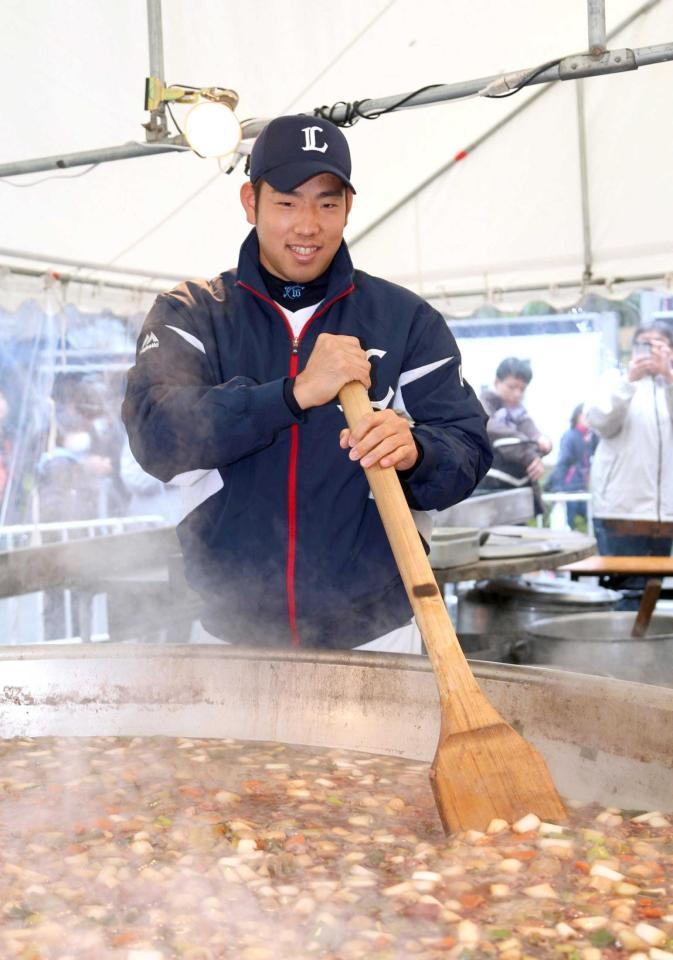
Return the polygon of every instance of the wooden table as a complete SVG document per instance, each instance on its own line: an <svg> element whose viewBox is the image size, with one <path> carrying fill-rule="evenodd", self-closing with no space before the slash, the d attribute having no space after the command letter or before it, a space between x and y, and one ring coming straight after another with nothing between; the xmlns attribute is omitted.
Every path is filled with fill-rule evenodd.
<svg viewBox="0 0 673 960"><path fill-rule="evenodd" d="M445 568L435 568L434 572L439 584L452 583L470 580L492 579L497 577L512 576L543 570L557 569L588 557L596 552L596 542L594 538L577 532L557 531L548 529L517 526L499 526L490 528L491 533L535 541L545 540L557 542L560 548L557 552L495 559L483 559L476 562L460 566Z"/></svg>
<svg viewBox="0 0 673 960"><path fill-rule="evenodd" d="M575 580L582 576L635 575L650 577L660 577L673 576L673 557L642 556L608 556L595 555L567 565L563 569L571 573L571 578Z"/></svg>
<svg viewBox="0 0 673 960"><path fill-rule="evenodd" d="M570 564L562 568L571 573L571 580L577 580L581 577L594 576L599 578L599 584L613 586L607 578L613 576L639 576L647 579L663 579L667 577L673 577L673 557L643 556L629 556L595 555ZM673 588L669 585L664 585L659 594L661 599L669 600L673 599ZM621 589L618 582L615 589Z"/></svg>

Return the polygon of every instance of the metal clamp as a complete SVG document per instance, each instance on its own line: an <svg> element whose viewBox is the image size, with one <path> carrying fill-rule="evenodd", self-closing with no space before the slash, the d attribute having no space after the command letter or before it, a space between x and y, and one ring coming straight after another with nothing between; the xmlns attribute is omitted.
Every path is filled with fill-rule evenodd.
<svg viewBox="0 0 673 960"><path fill-rule="evenodd" d="M580 78L636 70L638 66L633 49L625 48L616 50L610 50L597 57L586 54L577 54L565 58L559 63L558 74L560 80L574 80Z"/></svg>

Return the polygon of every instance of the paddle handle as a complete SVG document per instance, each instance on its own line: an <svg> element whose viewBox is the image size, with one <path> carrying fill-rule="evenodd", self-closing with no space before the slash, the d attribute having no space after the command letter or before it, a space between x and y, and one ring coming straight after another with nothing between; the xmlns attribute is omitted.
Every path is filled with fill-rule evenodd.
<svg viewBox="0 0 673 960"><path fill-rule="evenodd" d="M478 687L464 656L415 524L396 471L393 467L384 468L377 464L364 469L385 529L394 557L435 672L441 698L446 698L452 690L479 691ZM350 382L339 391L339 399L351 430L365 416L373 411L365 387L358 382ZM451 700L452 711L457 707L456 701Z"/></svg>
<svg viewBox="0 0 673 960"><path fill-rule="evenodd" d="M649 579L646 584L633 627L631 633L631 638L638 639L644 637L649 627L650 621L661 592L662 586L662 579Z"/></svg>

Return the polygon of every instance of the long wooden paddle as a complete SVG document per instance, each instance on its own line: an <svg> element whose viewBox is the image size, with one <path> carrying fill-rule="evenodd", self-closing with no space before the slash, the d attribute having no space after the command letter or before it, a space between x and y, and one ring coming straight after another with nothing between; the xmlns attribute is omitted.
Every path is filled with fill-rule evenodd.
<svg viewBox="0 0 673 960"><path fill-rule="evenodd" d="M471 828L484 830L493 818L502 819L510 823L531 812L544 820L558 821L567 815L544 761L538 752L506 723L479 689L461 649L394 468L382 468L377 464L365 470L400 573L431 661L440 695L441 721L438 747L431 767L430 778L437 807L446 832ZM365 388L358 382L346 384L338 394L350 429L372 410Z"/></svg>

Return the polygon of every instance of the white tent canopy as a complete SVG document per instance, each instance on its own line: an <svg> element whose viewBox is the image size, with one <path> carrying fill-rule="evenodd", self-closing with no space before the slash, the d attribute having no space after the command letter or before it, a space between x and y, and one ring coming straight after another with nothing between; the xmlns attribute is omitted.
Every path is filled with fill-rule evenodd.
<svg viewBox="0 0 673 960"><path fill-rule="evenodd" d="M579 157L577 81L528 88L506 100L476 98L403 111L360 122L349 132L356 198L348 230L356 265L427 293L582 281L586 258ZM245 0L163 0L163 29L166 83L231 87L240 93L239 117L271 117L284 112L307 112L320 105L402 94L433 83L450 83L540 64L588 48L586 0L514 0L344 0L337 6L327 0ZM152 274L211 276L236 264L238 247L247 230L238 198L243 164L227 177L215 161L180 152L50 172L0 179L0 251L24 251L43 257L45 266L90 262ZM62 0L4 0L0 53L4 121L0 163L113 146L144 137L143 83L149 71L146 5L139 0ZM607 278L673 272L673 223L671 90L673 65L666 63L584 81L591 271ZM657 0L609 43L612 48L636 48L673 41L673 0ZM533 95L538 99L464 159L388 217L386 211ZM642 0L606 0L608 32L642 6ZM18 264L29 260L0 254L0 262ZM359 241L357 237L382 216L383 220ZM105 272L88 270L81 275L106 276Z"/></svg>

